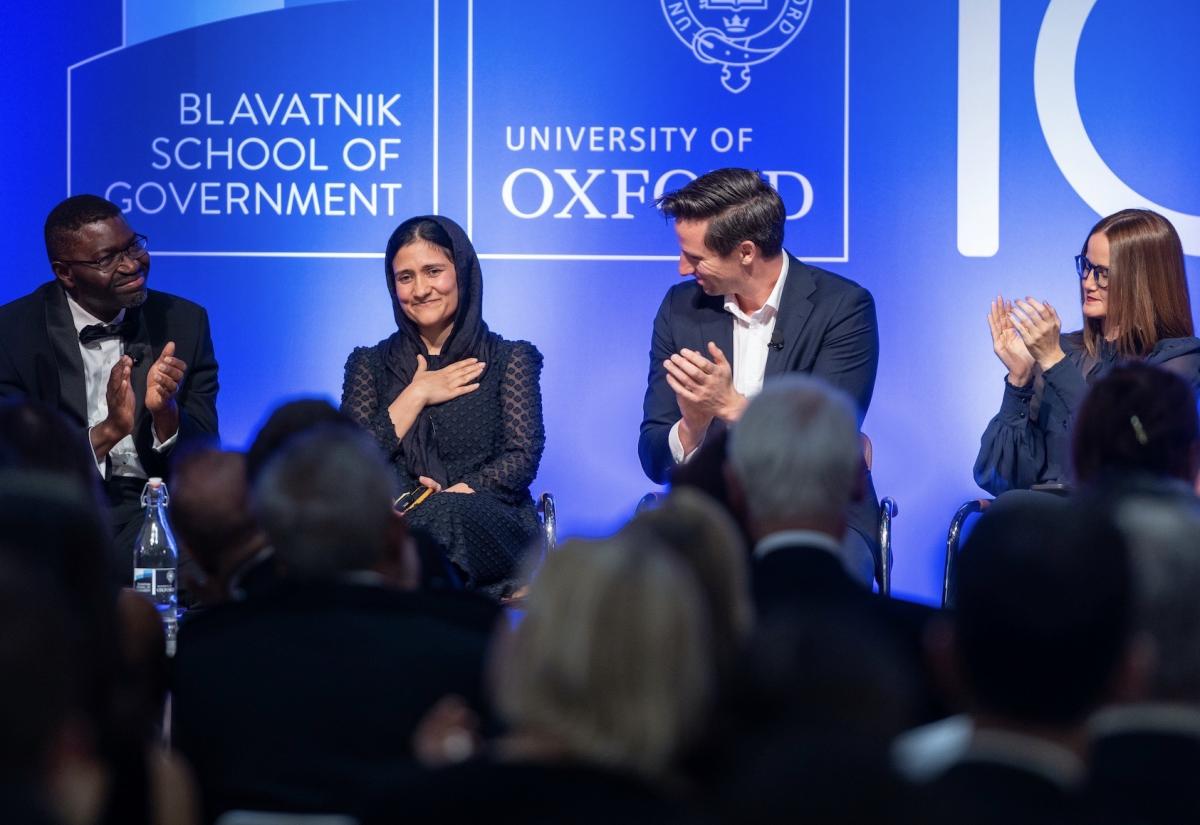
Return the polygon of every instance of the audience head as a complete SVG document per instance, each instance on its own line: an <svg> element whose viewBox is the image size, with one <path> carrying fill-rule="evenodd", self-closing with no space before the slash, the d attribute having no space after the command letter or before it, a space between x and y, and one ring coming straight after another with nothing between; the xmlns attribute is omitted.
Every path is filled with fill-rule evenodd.
<svg viewBox="0 0 1200 825"><path fill-rule="evenodd" d="M746 549L740 532L724 508L703 493L685 487L674 489L660 505L638 513L621 532L635 541L661 542L688 565L696 576L709 610L716 663L722 671L731 668L752 628L754 609L749 590Z"/></svg>
<svg viewBox="0 0 1200 825"><path fill-rule="evenodd" d="M246 474L247 461L243 454L206 448L186 454L173 467L171 489L171 520L181 551L193 558L212 587L204 600L224 598L225 578L242 562L263 548L266 539L250 511L249 489Z"/></svg>
<svg viewBox="0 0 1200 825"><path fill-rule="evenodd" d="M1033 492L1000 498L979 520L962 549L957 571L957 597L953 649L958 672L975 714L1017 723L1064 729L1076 727L1111 692L1126 663L1130 648L1132 597L1128 556L1124 539L1100 508L1046 494Z"/></svg>
<svg viewBox="0 0 1200 825"><path fill-rule="evenodd" d="M80 717L87 722L100 750L106 752L129 733L121 713L125 706L118 686L119 638L115 607L118 590L112 577L110 529L98 510L95 500L70 479L41 471L0 471L0 561L33 569L62 593L63 614L69 638L67 652L76 675L75 705ZM132 559L127 556L124 564L132 566Z"/></svg>
<svg viewBox="0 0 1200 825"><path fill-rule="evenodd" d="M1182 245L1177 232L1168 220L1154 212L1142 209L1126 209L1101 219L1090 231L1080 253L1093 263L1108 268L1106 287L1099 283L1097 309L1089 309L1092 304L1084 302L1084 342L1088 352L1095 356L1106 338L1112 336L1118 352L1127 357L1146 355L1161 339L1192 336L1193 327ZM1081 297L1086 298L1087 280L1081 288Z"/></svg>
<svg viewBox="0 0 1200 825"><path fill-rule="evenodd" d="M1135 595L1135 628L1149 639L1154 653L1145 688L1146 698L1154 701L1200 706L1200 597L1200 512L1194 503L1180 499L1135 495L1118 502L1117 520L1129 544Z"/></svg>
<svg viewBox="0 0 1200 825"><path fill-rule="evenodd" d="M63 735L73 708L76 672L71 633L65 620L69 612L64 595L45 570L14 560L8 550L0 548L0 675L0 771L0 785L33 786L44 784L49 779L55 741Z"/></svg>
<svg viewBox="0 0 1200 825"><path fill-rule="evenodd" d="M357 428L352 419L336 408L328 400L312 398L293 400L276 407L259 430L246 453L246 477L252 487L263 467L288 440L297 435L323 425L344 425L348 428Z"/></svg>
<svg viewBox="0 0 1200 825"><path fill-rule="evenodd" d="M1073 438L1073 457L1076 479L1083 485L1132 475L1177 479L1194 485L1200 458L1200 432L1195 397L1188 383L1180 376L1158 367L1131 361L1116 368L1093 385L1084 400L1076 417Z"/></svg>
<svg viewBox="0 0 1200 825"><path fill-rule="evenodd" d="M754 537L784 528L826 529L840 539L845 527L845 509L862 490L864 466L853 404L845 394L812 377L792 374L769 380L760 395L754 398L730 434L729 466Z"/></svg>
<svg viewBox="0 0 1200 825"><path fill-rule="evenodd" d="M707 248L721 257L729 256L741 242L749 241L756 245L761 256L768 259L777 257L782 250L786 212L781 196L756 171L740 168L723 168L702 175L680 189L661 196L657 201L658 208L667 216L679 222L708 222L703 241Z"/></svg>
<svg viewBox="0 0 1200 825"><path fill-rule="evenodd" d="M392 507L392 475L373 441L363 432L340 426L324 426L294 437L264 467L254 487L253 510L269 537L288 577L313 580L330 579L351 571L375 570L393 564L396 555L408 552L403 526Z"/></svg>
<svg viewBox="0 0 1200 825"><path fill-rule="evenodd" d="M695 575L677 555L662 545L620 534L599 542L569 541L548 557L531 588L522 622L498 650L495 675L496 706L515 733L535 734L559 744L571 759L631 770L650 776L662 774L701 726L710 701L713 673L706 605Z"/></svg>
<svg viewBox="0 0 1200 825"><path fill-rule="evenodd" d="M78 428L69 423L63 415L54 408L39 401L21 398L0 401L0 465L21 469L33 469L62 474L76 480L86 489L91 490L96 484L99 477L94 458Z"/></svg>

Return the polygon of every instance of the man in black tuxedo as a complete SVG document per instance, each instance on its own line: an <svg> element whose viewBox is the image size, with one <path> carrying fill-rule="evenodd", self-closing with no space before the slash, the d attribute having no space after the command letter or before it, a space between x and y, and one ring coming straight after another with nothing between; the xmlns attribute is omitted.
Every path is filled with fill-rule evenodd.
<svg viewBox="0 0 1200 825"><path fill-rule="evenodd" d="M481 717L484 655L499 608L473 593L419 593L419 564L402 519L392 509L392 473L369 436L341 425L328 425L294 436L263 468L253 488L253 511L274 546L282 577L275 592L241 602L227 602L182 622L174 665L173 742L195 768L208 820L231 808L364 813L415 769L413 736L425 714L448 693L459 697Z"/></svg>
<svg viewBox="0 0 1200 825"><path fill-rule="evenodd" d="M644 471L653 482L666 483L673 467L689 459L710 433L736 422L766 377L790 372L813 373L853 397L860 426L872 396L878 360L878 335L873 298L865 288L835 274L804 264L783 249L786 210L777 192L752 170L730 168L712 171L657 201L665 215L674 219L680 250L679 273L694 279L670 288L654 321L648 381L638 451ZM868 490L853 511L849 552L858 556L856 573L868 582L876 566L878 506L868 478Z"/></svg>
<svg viewBox="0 0 1200 825"><path fill-rule="evenodd" d="M50 212L45 224L45 245L55 280L0 308L0 397L27 396L55 407L86 432L111 506L110 512L117 539L117 575L123 579L131 576L132 562L128 555L140 525L140 495L147 476L166 476L166 459L177 443L194 436L217 436L217 369L206 310L182 298L147 289L150 262L146 238L133 232L114 203L92 195L78 195L61 202Z"/></svg>

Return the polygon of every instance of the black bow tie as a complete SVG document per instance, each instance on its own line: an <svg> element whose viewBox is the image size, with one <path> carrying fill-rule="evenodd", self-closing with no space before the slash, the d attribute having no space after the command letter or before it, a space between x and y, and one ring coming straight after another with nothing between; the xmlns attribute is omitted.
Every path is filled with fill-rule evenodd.
<svg viewBox="0 0 1200 825"><path fill-rule="evenodd" d="M122 338L129 338L133 332L131 326L126 320L118 324L95 324L84 327L79 333L79 340L82 345L87 345L104 339L117 337Z"/></svg>

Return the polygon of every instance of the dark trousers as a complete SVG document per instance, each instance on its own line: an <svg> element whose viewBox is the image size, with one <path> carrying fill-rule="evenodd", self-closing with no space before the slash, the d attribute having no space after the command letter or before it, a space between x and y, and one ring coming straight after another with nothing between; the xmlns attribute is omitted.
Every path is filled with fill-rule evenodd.
<svg viewBox="0 0 1200 825"><path fill-rule="evenodd" d="M109 517L112 525L114 538L111 559L111 568L114 579L119 586L126 587L132 585L133 549L144 520L144 515L141 503L141 496L147 479L123 477L114 477L104 484L109 503Z"/></svg>

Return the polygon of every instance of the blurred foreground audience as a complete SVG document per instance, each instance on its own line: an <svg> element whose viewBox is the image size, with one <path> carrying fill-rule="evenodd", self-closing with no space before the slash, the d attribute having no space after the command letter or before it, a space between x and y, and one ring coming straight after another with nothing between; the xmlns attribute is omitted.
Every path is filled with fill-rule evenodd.
<svg viewBox="0 0 1200 825"><path fill-rule="evenodd" d="M1086 722L1091 713L1122 690L1132 677L1137 656L1131 633L1132 597L1128 556L1123 538L1099 507L1034 493L998 501L978 522L962 550L958 568L958 600L952 620L936 635L935 651L947 680L965 700L972 728L969 743L927 787L926 821L952 823L1060 823L1085 821L1081 794L1085 776Z"/></svg>
<svg viewBox="0 0 1200 825"><path fill-rule="evenodd" d="M499 633L493 651L491 693L508 731L472 759L431 773L410 787L400 789L384 821L415 823L653 823L682 821L686 810L673 788L675 762L702 727L712 699L714 669L706 598L692 568L661 543L622 534L599 542L570 541L549 556L531 587L524 616L515 631Z"/></svg>
<svg viewBox="0 0 1200 825"><path fill-rule="evenodd" d="M46 573L16 561L8 551L0 551L0 698L0 820L8 825L49 825L57 821L56 800L64 792L71 735L73 691L78 687L75 671L64 595Z"/></svg>
<svg viewBox="0 0 1200 825"><path fill-rule="evenodd" d="M839 612L853 622L867 623L911 665L902 674L916 681L900 687L918 696L911 722L926 721L942 714L942 704L931 674L924 665L924 633L935 611L927 606L873 594L858 576L859 558L846 554L844 539L848 526L847 516L851 503L865 492L866 471L851 398L815 377L788 374L768 381L761 394L754 398L730 435L726 481L732 505L739 512L754 543L751 567L754 597L760 616L820 607L831 622Z"/></svg>
<svg viewBox="0 0 1200 825"><path fill-rule="evenodd" d="M1146 823L1150 825L1200 822L1200 801L1192 784L1200 773L1200 597L1200 511L1194 502L1188 504L1159 497L1133 496L1118 504L1118 521L1130 545L1134 590L1134 627L1146 645L1140 674L1118 702L1098 713L1090 723L1092 821L1100 823Z"/></svg>
<svg viewBox="0 0 1200 825"><path fill-rule="evenodd" d="M186 454L175 464L171 481L170 519L180 549L180 583L186 587L194 606L210 606L231 600L236 601L270 592L277 580L273 548L251 512L245 455L239 453L206 449Z"/></svg>
<svg viewBox="0 0 1200 825"><path fill-rule="evenodd" d="M393 512L388 469L368 436L342 426L326 425L290 438L264 466L253 488L253 510L275 549L284 578L277 594L214 607L182 625L174 664L173 741L192 762L203 790L204 814L210 820L229 808L354 812L370 797L398 782L413 765L411 741L419 719L445 694L459 694L479 714L484 651L497 608L483 601L429 596L415 591L421 573L402 520Z"/></svg>
<svg viewBox="0 0 1200 825"><path fill-rule="evenodd" d="M93 495L72 476L60 473L0 471L0 564L10 563L30 571L23 576L34 593L43 585L62 594L46 598L60 605L59 616L65 626L68 688L65 718L46 745L54 750L49 798L52 815L64 825L92 825L96 823L146 823L187 825L196 821L195 793L190 775L181 761L158 743L164 669L161 628L151 624L158 644L147 657L136 627L121 624L130 613L118 613L118 590L112 583L111 539L105 518ZM16 636L38 633L38 628L6 621L2 629L6 643L20 643ZM54 709L54 687L49 685L45 708L38 703L17 710L32 714ZM142 603L130 602L135 626ZM7 685L15 675L6 671L2 681ZM35 769L35 751L31 751L30 769Z"/></svg>
<svg viewBox="0 0 1200 825"><path fill-rule="evenodd" d="M522 609L504 612L482 596L458 591L435 547L420 549L393 508L393 475L374 442L325 401L294 401L273 412L246 456L209 448L175 455L170 513L201 605L181 623L177 658L169 668L160 620L148 601L116 586L132 560L115 554L82 437L50 410L21 402L0 407L0 823L23 825L187 825L235 810L348 814L360 823L698 823L850 825L873 823L1069 823L1173 825L1200 821L1190 780L1200 769L1200 507L1195 492L1200 430L1190 389L1172 373L1137 364L1116 367L1095 385L1077 415L1073 446L1079 489L1068 498L1021 490L1005 494L980 518L960 553L954 614L870 593L843 552L847 508L864 487L860 444L849 399L813 378L770 380L729 434L728 447L679 468L696 476L605 540L567 542L537 570ZM163 743L168 737L191 762L198 780ZM918 728L953 707L963 715ZM713 490L726 507L690 486Z"/></svg>
<svg viewBox="0 0 1200 825"><path fill-rule="evenodd" d="M672 550L692 571L700 585L708 610L714 661L721 685L726 682L736 667L745 642L753 628L755 611L750 591L746 549L739 531L726 511L710 497L694 489L680 488L674 490L657 506L637 514L619 533L632 541L657 542Z"/></svg>
<svg viewBox="0 0 1200 825"><path fill-rule="evenodd" d="M1084 487L1106 489L1115 492L1156 492L1190 499L1194 495L1200 463L1200 433L1195 396L1186 380L1164 368L1133 362L1116 368L1094 385L1080 407L1073 434L1072 455L1077 483Z"/></svg>

